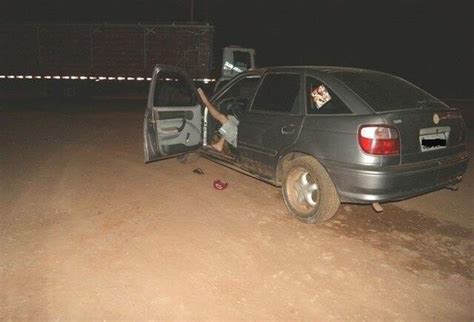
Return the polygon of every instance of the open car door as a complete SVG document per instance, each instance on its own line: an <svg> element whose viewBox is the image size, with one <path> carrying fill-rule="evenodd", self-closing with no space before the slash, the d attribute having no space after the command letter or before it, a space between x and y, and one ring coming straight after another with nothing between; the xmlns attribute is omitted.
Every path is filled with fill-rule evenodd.
<svg viewBox="0 0 474 322"><path fill-rule="evenodd" d="M202 119L201 106L197 98L197 92L190 77L186 73L175 67L161 65L157 65L154 70L148 96L147 107L144 118L144 148L145 162L148 162L187 153L200 148L201 144L201 123Z"/></svg>

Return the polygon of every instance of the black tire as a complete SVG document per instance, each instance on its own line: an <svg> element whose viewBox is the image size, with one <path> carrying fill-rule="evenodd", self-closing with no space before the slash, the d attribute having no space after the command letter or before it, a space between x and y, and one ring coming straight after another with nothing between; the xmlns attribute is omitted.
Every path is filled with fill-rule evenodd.
<svg viewBox="0 0 474 322"><path fill-rule="evenodd" d="M188 164L196 162L200 157L200 154L197 152L193 152L189 153L177 156L178 163L179 162L183 164Z"/></svg>
<svg viewBox="0 0 474 322"><path fill-rule="evenodd" d="M282 187L282 192L285 203L290 213L294 215L300 220L306 223L316 223L325 221L334 216L338 209L340 204L340 200L335 186L325 168L314 158L309 156L304 156L291 161L285 166Z"/></svg>

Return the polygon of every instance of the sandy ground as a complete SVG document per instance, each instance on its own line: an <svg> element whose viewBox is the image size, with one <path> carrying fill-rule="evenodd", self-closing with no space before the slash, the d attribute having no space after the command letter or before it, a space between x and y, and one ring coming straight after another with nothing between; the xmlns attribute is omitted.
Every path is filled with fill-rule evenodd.
<svg viewBox="0 0 474 322"><path fill-rule="evenodd" d="M203 159L191 164L180 164L174 159L148 164L143 163L142 138L143 103L83 103L70 106L1 106L0 117L0 319L66 319L265 320L474 320L472 195L474 178L472 164L458 192L445 190L399 203L386 205L384 214L375 214L369 206L342 205L334 220L318 225L306 225L287 215L279 189ZM213 190L212 183L217 177L229 182L229 187L222 191ZM192 172L195 167L203 168L205 175L199 175Z"/></svg>

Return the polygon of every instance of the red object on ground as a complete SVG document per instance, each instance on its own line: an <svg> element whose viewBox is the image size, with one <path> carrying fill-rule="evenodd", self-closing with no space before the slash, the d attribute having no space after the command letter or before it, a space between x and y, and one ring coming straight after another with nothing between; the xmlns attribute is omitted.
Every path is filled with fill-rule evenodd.
<svg viewBox="0 0 474 322"><path fill-rule="evenodd" d="M225 190L223 189L227 188L228 184L227 182L224 182L218 179L216 180L215 180L213 184L215 189L220 190Z"/></svg>

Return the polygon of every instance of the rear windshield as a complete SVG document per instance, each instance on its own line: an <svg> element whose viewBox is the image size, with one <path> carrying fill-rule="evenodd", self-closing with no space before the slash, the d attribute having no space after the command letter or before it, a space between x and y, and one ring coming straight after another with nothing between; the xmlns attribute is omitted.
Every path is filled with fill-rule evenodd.
<svg viewBox="0 0 474 322"><path fill-rule="evenodd" d="M416 86L398 77L387 74L375 72L337 72L333 74L342 81L369 104L375 112L382 112L398 110L423 109L431 109L448 108L444 103Z"/></svg>

